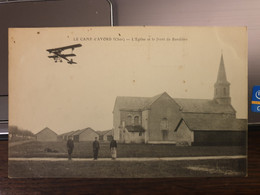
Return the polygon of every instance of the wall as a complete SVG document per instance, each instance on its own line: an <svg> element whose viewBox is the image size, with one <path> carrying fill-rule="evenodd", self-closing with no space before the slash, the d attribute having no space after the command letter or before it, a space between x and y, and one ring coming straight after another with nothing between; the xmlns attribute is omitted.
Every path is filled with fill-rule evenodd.
<svg viewBox="0 0 260 195"><path fill-rule="evenodd" d="M141 134L141 135L140 137L139 132L128 132L126 128L124 136L124 140L125 142L123 143L144 143L145 140L144 139L145 136L143 131Z"/></svg>
<svg viewBox="0 0 260 195"><path fill-rule="evenodd" d="M56 134L52 131L48 130L44 130L44 131L39 132L36 136L37 141L57 141L57 134Z"/></svg>
<svg viewBox="0 0 260 195"><path fill-rule="evenodd" d="M95 132L90 130L87 130L83 132L79 135L79 141L94 141L96 136L97 137L99 138L99 135Z"/></svg>
<svg viewBox="0 0 260 195"><path fill-rule="evenodd" d="M189 129L183 120L182 121L178 129L177 130L172 132L172 135L174 140L177 144L180 143L188 143L188 145L191 145L193 143L194 139L194 132Z"/></svg>
<svg viewBox="0 0 260 195"><path fill-rule="evenodd" d="M149 119L149 114L150 110L146 110L142 112L142 126L145 130L144 134L145 134L144 136L145 142L146 144L149 140L149 125L148 127L149 121L148 123Z"/></svg>
<svg viewBox="0 0 260 195"><path fill-rule="evenodd" d="M148 122L149 128L149 141L163 141L163 138L161 129L160 124L161 126L161 121L164 117L168 119L168 141L172 141L174 140L173 133L181 118L181 114L179 110L179 106L174 102L174 100L166 94L164 94L152 104L150 109Z"/></svg>
<svg viewBox="0 0 260 195"><path fill-rule="evenodd" d="M119 129L120 123L120 112L118 108L117 109L117 105L115 102L115 105L113 113L113 126L112 135L113 135L115 140L119 141L120 137L120 127Z"/></svg>
<svg viewBox="0 0 260 195"><path fill-rule="evenodd" d="M246 144L247 136L247 132L245 131L194 131L194 141L193 145L224 145L222 146L228 145L241 146L245 146Z"/></svg>

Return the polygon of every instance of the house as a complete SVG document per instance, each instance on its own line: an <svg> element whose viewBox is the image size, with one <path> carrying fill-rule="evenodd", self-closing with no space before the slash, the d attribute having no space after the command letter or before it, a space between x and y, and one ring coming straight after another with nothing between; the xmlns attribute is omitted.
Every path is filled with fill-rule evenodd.
<svg viewBox="0 0 260 195"><path fill-rule="evenodd" d="M46 127L35 135L36 136L36 140L39 141L47 142L50 141L57 141L58 136L57 135L55 132L47 127Z"/></svg>
<svg viewBox="0 0 260 195"><path fill-rule="evenodd" d="M62 140L66 141L70 138L74 138L73 137L72 135L76 132L78 131L69 131L71 132L64 133L60 135L59 134L59 139Z"/></svg>
<svg viewBox="0 0 260 195"><path fill-rule="evenodd" d="M97 132L90 128L84 128L86 129L79 130L74 133L71 135L74 141L74 142L87 141L94 141L95 139L95 137L99 137L99 134Z"/></svg>
<svg viewBox="0 0 260 195"><path fill-rule="evenodd" d="M236 145L245 144L247 124L247 120L237 119L235 110L231 104L230 89L230 84L227 80L224 64L223 55L221 55L221 58L216 82L214 86L214 99L195 99L173 98L165 92L153 97L117 97L115 103L113 113L113 124L114 128L112 134L117 141L123 143L185 143L189 145Z"/></svg>
<svg viewBox="0 0 260 195"><path fill-rule="evenodd" d="M97 131L97 132L99 135L99 140L102 141L111 141L113 137L112 134L112 130L108 130L104 131Z"/></svg>

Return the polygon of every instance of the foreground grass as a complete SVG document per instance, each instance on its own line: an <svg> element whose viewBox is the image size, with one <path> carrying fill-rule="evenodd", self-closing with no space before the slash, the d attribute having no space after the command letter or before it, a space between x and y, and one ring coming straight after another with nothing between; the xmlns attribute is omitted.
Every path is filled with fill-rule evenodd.
<svg viewBox="0 0 260 195"><path fill-rule="evenodd" d="M172 157L195 156L211 156L234 155L246 155L246 147L222 146L178 146L163 144L158 145L146 144L118 144L118 157ZM9 148L9 157L67 157L67 153L66 142L42 142L32 141L34 142L24 143L19 145L15 145ZM75 158L92 158L93 155L92 150L92 142L81 142L79 143L75 143L74 151L72 156ZM105 142L100 142L99 158L110 158L109 143ZM45 152L46 147L57 152Z"/></svg>
<svg viewBox="0 0 260 195"><path fill-rule="evenodd" d="M145 178L168 177L209 177L214 176L218 177L225 176L227 177L232 176L246 176L246 159L224 159L222 160L211 160L181 161L146 161L142 162L124 161L58 161L9 161L9 177L16 177L43 178L47 177L66 178L78 178L82 177L97 178Z"/></svg>

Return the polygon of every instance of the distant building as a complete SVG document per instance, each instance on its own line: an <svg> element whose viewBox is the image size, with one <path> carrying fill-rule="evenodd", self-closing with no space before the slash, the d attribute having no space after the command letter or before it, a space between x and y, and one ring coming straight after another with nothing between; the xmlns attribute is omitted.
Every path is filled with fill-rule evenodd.
<svg viewBox="0 0 260 195"><path fill-rule="evenodd" d="M57 134L52 130L47 127L46 127L35 135L36 136L36 140L39 141L57 141Z"/></svg>
<svg viewBox="0 0 260 195"><path fill-rule="evenodd" d="M97 132L99 135L99 140L102 141L111 141L113 136L112 135L112 130L108 130L104 131L97 131Z"/></svg>
<svg viewBox="0 0 260 195"><path fill-rule="evenodd" d="M99 134L97 132L90 128L87 128L77 131L70 136L72 136L74 141L76 142L85 141L94 141L96 136L97 137L99 138Z"/></svg>
<svg viewBox="0 0 260 195"><path fill-rule="evenodd" d="M78 131L72 131L70 132L64 133L58 136L59 140L62 140L66 141L70 138L74 138L73 137L72 135L76 132Z"/></svg>
<svg viewBox="0 0 260 195"><path fill-rule="evenodd" d="M152 97L117 97L115 103L113 113L113 135L116 140L123 143L185 143L189 145L238 145L245 144L247 124L247 120L240 119L236 119L236 112L231 104L230 89L230 84L227 80L224 64L223 55L221 57L217 80L214 86L214 99L179 99L170 97L166 92Z"/></svg>

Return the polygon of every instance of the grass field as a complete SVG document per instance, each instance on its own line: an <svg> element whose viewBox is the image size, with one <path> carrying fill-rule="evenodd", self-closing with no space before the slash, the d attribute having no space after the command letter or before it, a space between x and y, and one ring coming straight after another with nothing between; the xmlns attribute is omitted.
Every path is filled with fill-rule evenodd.
<svg viewBox="0 0 260 195"><path fill-rule="evenodd" d="M245 147L223 146L178 146L166 144L155 145L147 144L118 144L117 156L119 157L172 157L195 156L211 156L234 155L245 155L246 151ZM9 148L9 157L67 157L67 153L66 142L41 142L33 141L28 143L18 144L13 146ZM72 156L75 158L92 158L93 155L92 150L92 142L81 142L79 143L75 143L74 151ZM110 158L109 143L105 142L100 142L99 158ZM45 152L46 147L57 152Z"/></svg>
<svg viewBox="0 0 260 195"><path fill-rule="evenodd" d="M68 178L79 178L83 177L98 178L145 178L168 177L210 177L214 176L219 177L225 176L223 177L246 176L246 159L222 159L220 160L207 160L185 161L148 161L142 162L120 161L53 161L9 161L9 177L20 177L39 178L45 177Z"/></svg>

